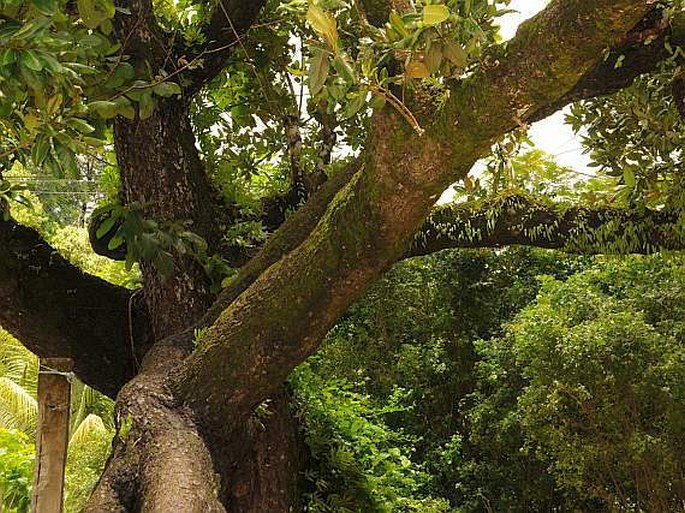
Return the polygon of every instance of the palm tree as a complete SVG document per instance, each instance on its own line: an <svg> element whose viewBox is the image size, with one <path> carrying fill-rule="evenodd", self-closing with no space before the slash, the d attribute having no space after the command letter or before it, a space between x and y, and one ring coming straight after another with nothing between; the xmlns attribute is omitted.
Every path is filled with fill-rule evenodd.
<svg viewBox="0 0 685 513"><path fill-rule="evenodd" d="M8 429L16 429L30 436L35 436L37 416L37 402L38 358L7 333L0 329L0 427Z"/></svg>

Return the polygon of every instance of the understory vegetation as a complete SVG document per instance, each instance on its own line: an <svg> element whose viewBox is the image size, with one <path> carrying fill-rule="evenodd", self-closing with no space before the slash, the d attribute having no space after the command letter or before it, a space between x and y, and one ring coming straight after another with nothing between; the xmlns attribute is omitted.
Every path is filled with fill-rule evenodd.
<svg viewBox="0 0 685 513"><path fill-rule="evenodd" d="M402 263L337 325L327 338L323 351L298 369L292 379L313 464L306 476L309 487L307 511L324 512L366 511L468 512L511 511L678 511L684 506L685 424L685 271L683 257L579 258L541 250L511 249L502 252L478 251L447 252Z"/></svg>

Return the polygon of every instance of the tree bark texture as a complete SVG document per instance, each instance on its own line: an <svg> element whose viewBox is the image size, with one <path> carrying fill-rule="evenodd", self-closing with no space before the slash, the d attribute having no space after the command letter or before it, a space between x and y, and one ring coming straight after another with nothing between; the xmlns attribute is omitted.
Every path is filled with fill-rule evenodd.
<svg viewBox="0 0 685 513"><path fill-rule="evenodd" d="M148 119L131 121L119 117L115 122L114 129L116 154L121 176L124 204L139 204L146 215L162 223L186 223L191 230L206 239L211 248L218 245L217 203L199 159L186 108L181 100L170 100L162 103ZM209 305L211 298L206 277L200 265L189 257L175 257L175 274L162 278L152 265L143 263L144 291L156 338L160 339L183 329L202 315Z"/></svg>
<svg viewBox="0 0 685 513"><path fill-rule="evenodd" d="M11 222L0 221L0 325L20 340L28 348L42 357L67 357L73 359L74 371L81 380L110 397L114 398L123 385L136 374L136 359L141 359L153 342L146 308L127 290L86 274L65 260L34 230Z"/></svg>

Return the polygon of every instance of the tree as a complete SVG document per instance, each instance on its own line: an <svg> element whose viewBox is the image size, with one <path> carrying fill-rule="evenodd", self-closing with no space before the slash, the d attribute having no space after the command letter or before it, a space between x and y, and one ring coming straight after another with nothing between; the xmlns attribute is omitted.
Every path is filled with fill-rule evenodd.
<svg viewBox="0 0 685 513"><path fill-rule="evenodd" d="M71 357L80 379L117 400L118 442L88 506L88 511L286 511L295 499L292 449L285 444L291 424L285 416L283 383L293 368L316 350L324 335L346 309L399 258L450 246L524 243L590 251L645 251L682 248L680 201L658 210L639 205L576 207L564 210L517 196L458 207L426 228L410 250L412 239L446 186L465 178L475 162L509 131L543 117L571 101L606 94L628 86L636 76L670 57L662 42L678 43L678 5L656 6L648 0L555 1L521 27L511 43L497 44L493 20L497 7L486 1L433 3L387 2L236 2L159 4L143 0L120 1L3 1L0 13L1 154L7 168L18 162L62 175L79 173L82 157L111 135L119 178L118 201L94 215L93 242L98 251L142 265L143 295L84 274L53 251L40 234L11 220L8 205L22 198L16 186L3 182L0 198L5 220L0 222L0 323L41 357ZM302 120L302 94L291 80L291 33L312 41L301 54L308 59L309 120ZM239 195L260 185L259 164L281 178L281 190L263 191L251 213ZM256 406L273 397L275 413L260 431L249 422ZM340 134L359 156L336 166L331 150ZM271 232L257 253L234 230L247 229L254 245L263 237L250 228L258 220ZM249 178L248 186L236 187L237 175ZM230 280L227 267L240 268Z"/></svg>
<svg viewBox="0 0 685 513"><path fill-rule="evenodd" d="M601 263L574 275L564 282L546 276L540 295L505 327L503 336L477 342L482 359L477 365L478 384L468 416L471 426L470 451L479 455L463 466L468 483L480 485L495 509L522 509L511 504L527 500L533 509L545 509L555 494L563 510L604 511L669 511L678 509L683 497L682 419L683 415L682 368L672 363L682 360L683 345L680 308L683 276L682 258L657 255ZM552 485L546 493L543 479Z"/></svg>

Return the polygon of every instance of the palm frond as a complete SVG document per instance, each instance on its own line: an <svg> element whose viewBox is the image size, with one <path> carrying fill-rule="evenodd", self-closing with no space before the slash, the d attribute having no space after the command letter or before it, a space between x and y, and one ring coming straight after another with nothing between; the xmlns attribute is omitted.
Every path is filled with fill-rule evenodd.
<svg viewBox="0 0 685 513"><path fill-rule="evenodd" d="M10 379L4 376L0 376L0 426L10 429L16 428L29 435L34 435L36 430L38 408L36 399L29 394L22 386Z"/></svg>
<svg viewBox="0 0 685 513"><path fill-rule="evenodd" d="M38 358L19 342L6 332L0 329L0 375L8 378L18 384L32 396L37 398L37 379L39 367Z"/></svg>
<svg viewBox="0 0 685 513"><path fill-rule="evenodd" d="M91 413L80 423L71 436L69 443L69 450L71 450L82 444L85 444L91 441L95 438L99 438L109 436L109 433L102 420L99 416Z"/></svg>

